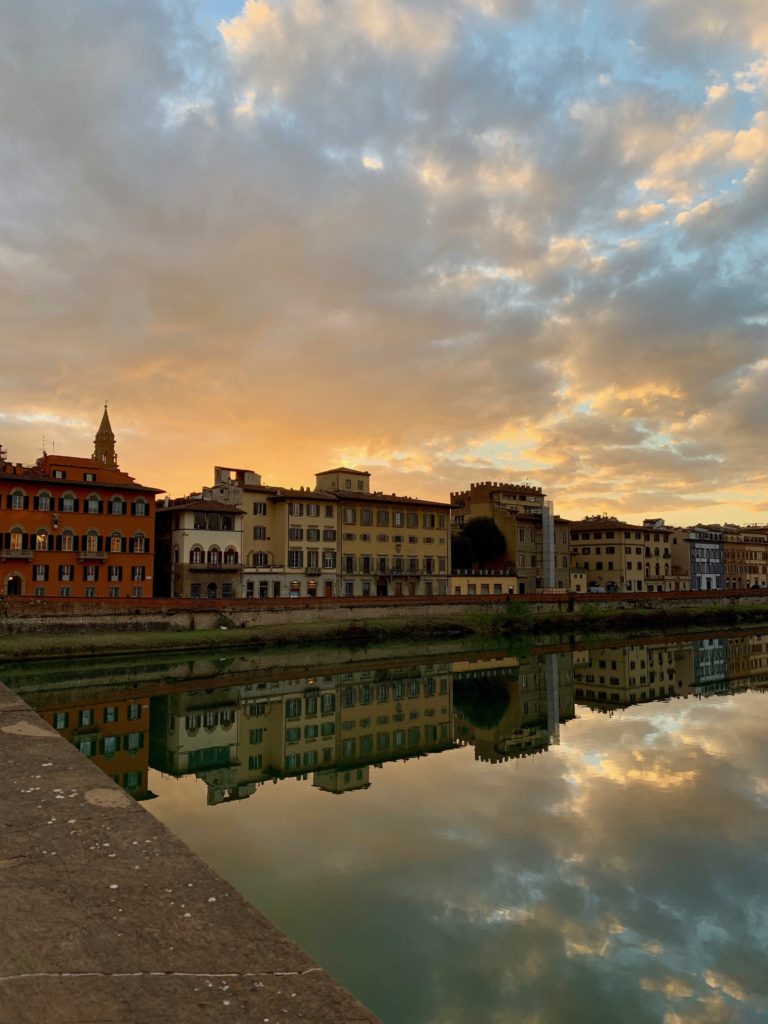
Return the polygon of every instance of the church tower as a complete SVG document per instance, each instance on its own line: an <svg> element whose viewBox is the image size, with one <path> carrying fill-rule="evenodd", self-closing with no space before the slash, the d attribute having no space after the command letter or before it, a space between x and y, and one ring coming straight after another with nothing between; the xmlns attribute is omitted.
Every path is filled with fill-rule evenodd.
<svg viewBox="0 0 768 1024"><path fill-rule="evenodd" d="M107 404L105 403L103 416L98 430L95 436L95 444L92 458L110 469L117 469L117 460L115 448L115 436L112 430L108 415Z"/></svg>

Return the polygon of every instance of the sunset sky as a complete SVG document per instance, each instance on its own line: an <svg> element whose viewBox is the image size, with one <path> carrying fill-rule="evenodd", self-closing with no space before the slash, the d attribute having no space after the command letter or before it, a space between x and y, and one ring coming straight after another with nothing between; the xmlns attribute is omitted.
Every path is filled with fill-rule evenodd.
<svg viewBox="0 0 768 1024"><path fill-rule="evenodd" d="M475 480L525 480L542 485L563 515L608 512L632 518L660 514L673 523L767 521L768 326L768 4L761 0L205 0L0 0L0 441L13 461L32 462L45 444L62 454L87 455L107 399L122 467L143 482L181 494L211 481L213 464L249 467L276 484L309 484L315 471L342 463L368 468L375 488L440 499Z"/></svg>

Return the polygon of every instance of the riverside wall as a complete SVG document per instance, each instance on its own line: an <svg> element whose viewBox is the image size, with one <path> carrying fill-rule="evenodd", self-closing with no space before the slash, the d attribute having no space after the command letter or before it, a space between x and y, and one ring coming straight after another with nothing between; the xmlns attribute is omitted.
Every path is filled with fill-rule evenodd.
<svg viewBox="0 0 768 1024"><path fill-rule="evenodd" d="M0 889L3 927L0 931L0 1021L4 1024L132 1024L141 1021L206 1024L278 1021L293 1024L376 1024L378 1019L145 810L47 724L26 704L0 683Z"/></svg>
<svg viewBox="0 0 768 1024"><path fill-rule="evenodd" d="M663 593L603 594L561 593L507 596L502 595L419 597L279 599L243 599L224 601L155 598L102 600L19 597L0 599L0 634L47 634L86 632L114 633L125 631L187 631L232 628L285 627L307 623L345 626L369 622L410 623L422 620L463 621L469 613L492 613L508 603L527 608L534 617L557 617L601 612L698 611L755 606L768 603L768 591L754 590L687 591Z"/></svg>

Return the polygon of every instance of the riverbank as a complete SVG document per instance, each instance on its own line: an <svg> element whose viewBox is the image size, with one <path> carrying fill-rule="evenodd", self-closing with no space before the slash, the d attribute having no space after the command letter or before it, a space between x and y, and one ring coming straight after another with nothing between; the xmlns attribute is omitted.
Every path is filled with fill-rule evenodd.
<svg viewBox="0 0 768 1024"><path fill-rule="evenodd" d="M753 592L711 592L692 594L604 595L532 595L527 597L339 600L216 603L159 601L102 603L23 599L0 601L0 663L37 659L81 658L149 652L192 652L247 648L253 651L312 645L359 646L393 641L561 635L586 635L768 624L768 598Z"/></svg>

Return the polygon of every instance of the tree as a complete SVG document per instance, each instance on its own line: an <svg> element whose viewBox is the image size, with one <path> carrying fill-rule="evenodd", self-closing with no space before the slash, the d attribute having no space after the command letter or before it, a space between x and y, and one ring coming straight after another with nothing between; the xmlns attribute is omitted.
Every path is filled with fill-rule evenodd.
<svg viewBox="0 0 768 1024"><path fill-rule="evenodd" d="M480 568L484 568L487 563L501 557L506 551L506 540L503 534L492 518L488 517L478 517L472 519L462 527L455 541L466 543L472 551L472 564L476 564Z"/></svg>
<svg viewBox="0 0 768 1024"><path fill-rule="evenodd" d="M454 569L463 570L470 570L476 560L474 550L468 540L460 532L451 538L451 564Z"/></svg>

